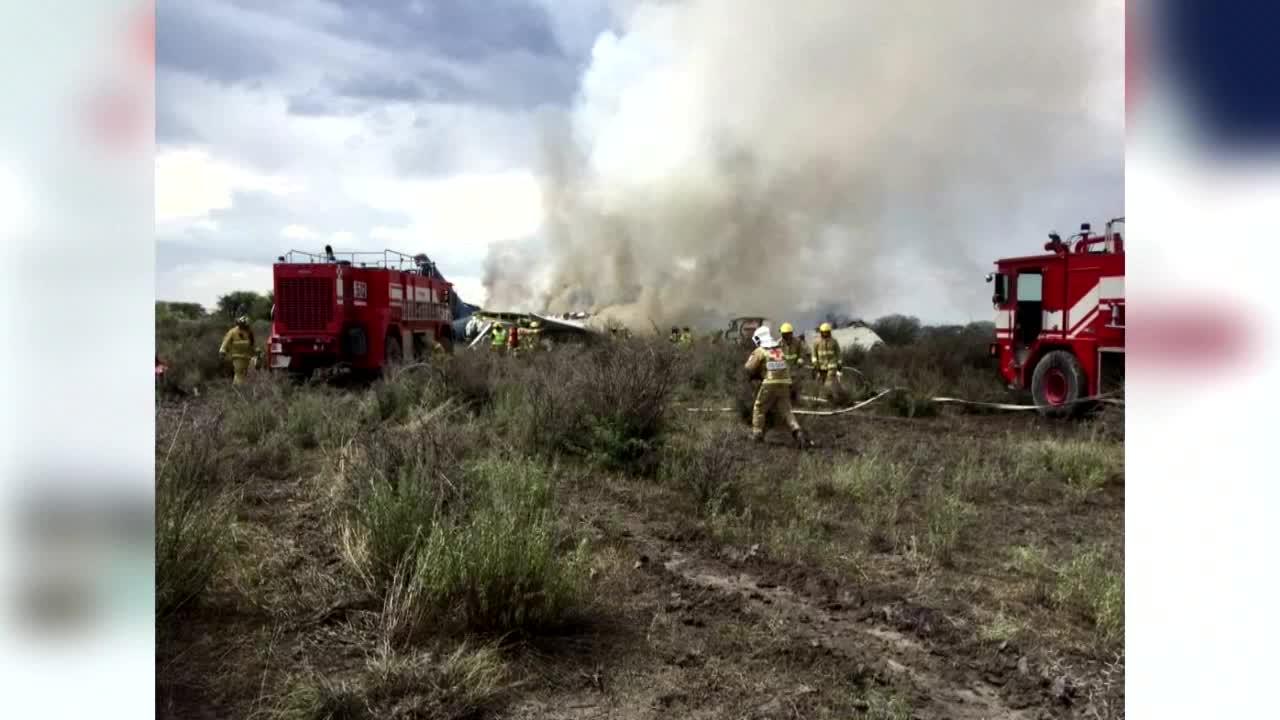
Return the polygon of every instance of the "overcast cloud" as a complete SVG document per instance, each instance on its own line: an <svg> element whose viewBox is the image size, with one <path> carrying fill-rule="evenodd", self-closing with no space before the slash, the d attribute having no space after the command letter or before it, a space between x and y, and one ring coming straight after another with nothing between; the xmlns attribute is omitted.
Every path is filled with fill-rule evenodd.
<svg viewBox="0 0 1280 720"><path fill-rule="evenodd" d="M613 75L589 70L603 42L625 31L627 12L637 0L351 0L169 0L157 4L157 297L213 304L218 295L237 289L269 290L271 260L289 248L390 249L431 254L469 302L485 302L486 257L523 257L529 277L550 272L521 248L545 246L545 127L555 127L581 108L582 83L608 82ZM1098 223L1123 211L1123 132L1118 123L1097 149L1097 160L1065 164L1060 196L1011 199L1010 233L966 239L978 258L990 258L1034 250L1050 227L1069 233L1082 219ZM876 298L867 314L897 307L933 320L983 319L983 306L931 309L905 295ZM1101 78L1090 118L1105 125L1123 119L1119 45L1115 47L1115 79ZM1099 14L1100 33L1113 19ZM1071 48L1058 49L1067 63Z"/></svg>

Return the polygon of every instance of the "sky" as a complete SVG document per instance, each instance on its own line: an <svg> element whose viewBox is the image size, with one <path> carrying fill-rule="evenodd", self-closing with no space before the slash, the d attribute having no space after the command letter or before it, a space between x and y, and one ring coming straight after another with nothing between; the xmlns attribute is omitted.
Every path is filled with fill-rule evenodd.
<svg viewBox="0 0 1280 720"><path fill-rule="evenodd" d="M381 250L429 253L467 302L485 303L485 260L492 249L537 246L547 235L540 127L573 113L584 86L627 73L591 72L593 57L617 38L633 0L278 0L168 0L157 4L156 59L156 298L213 305L219 295L238 289L269 290L272 260L289 249ZM968 241L981 263L1040 247L1049 228L1071 233L1083 219L1100 224L1123 211L1123 133L1114 127L1098 151L1099 163L1075 162L1057 182L1057 197L1018 205L1015 232L992 232ZM974 274L975 290L967 304L932 313L937 320L985 319L981 274ZM1115 82L1099 89L1098 102L1122 115L1122 44L1116 48ZM879 313L898 307L930 319L930 309L901 294L873 304ZM523 253L520 262L538 264L537 253Z"/></svg>

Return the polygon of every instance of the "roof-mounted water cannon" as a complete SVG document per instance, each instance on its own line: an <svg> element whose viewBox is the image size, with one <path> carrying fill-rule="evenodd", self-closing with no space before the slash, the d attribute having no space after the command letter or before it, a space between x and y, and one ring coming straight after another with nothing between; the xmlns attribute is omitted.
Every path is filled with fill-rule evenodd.
<svg viewBox="0 0 1280 720"><path fill-rule="evenodd" d="M1064 252L1067 246L1062 240L1059 234L1055 231L1051 231L1048 236L1051 241L1045 244L1044 249L1049 252L1060 253Z"/></svg>

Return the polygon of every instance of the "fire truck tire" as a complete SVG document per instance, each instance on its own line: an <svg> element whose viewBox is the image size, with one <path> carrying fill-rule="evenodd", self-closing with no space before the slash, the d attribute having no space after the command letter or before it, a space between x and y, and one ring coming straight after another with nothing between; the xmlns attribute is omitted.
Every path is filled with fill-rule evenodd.
<svg viewBox="0 0 1280 720"><path fill-rule="evenodd" d="M403 357L402 347L399 339L389 335L384 342L384 366L392 366L401 364Z"/></svg>
<svg viewBox="0 0 1280 720"><path fill-rule="evenodd" d="M1076 415L1081 409L1081 403L1077 402L1087 393L1087 381L1082 367L1077 358L1070 352L1063 350L1056 350L1045 354L1037 364L1033 373L1031 387L1035 404L1039 407L1039 412L1045 417L1064 418Z"/></svg>

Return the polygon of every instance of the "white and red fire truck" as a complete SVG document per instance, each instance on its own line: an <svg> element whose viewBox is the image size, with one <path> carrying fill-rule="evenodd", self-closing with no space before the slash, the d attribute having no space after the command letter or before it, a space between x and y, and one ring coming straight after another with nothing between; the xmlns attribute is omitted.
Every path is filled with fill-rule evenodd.
<svg viewBox="0 0 1280 720"><path fill-rule="evenodd" d="M319 369L339 368L359 373L378 373L387 365L426 357L437 340L447 349L452 339L454 295L452 286L425 255L411 256L390 250L368 253L334 253L328 246L323 256L295 250L281 257L274 267L274 305L268 353L269 368L304 375Z"/></svg>
<svg viewBox="0 0 1280 720"><path fill-rule="evenodd" d="M1123 389L1125 338L1124 245L1118 227L1123 225L1123 216L1107 222L1103 235L1092 234L1089 223L1081 224L1081 232L1064 242L1057 233L1050 233L1045 254L997 260L987 281L994 284L995 336L989 351L998 361L1000 375L1012 390L1029 390L1042 414L1053 417L1070 417L1089 405L1092 398Z"/></svg>

